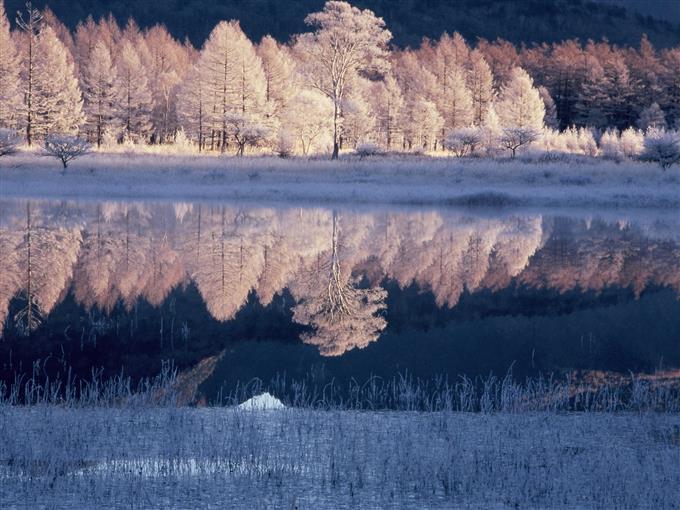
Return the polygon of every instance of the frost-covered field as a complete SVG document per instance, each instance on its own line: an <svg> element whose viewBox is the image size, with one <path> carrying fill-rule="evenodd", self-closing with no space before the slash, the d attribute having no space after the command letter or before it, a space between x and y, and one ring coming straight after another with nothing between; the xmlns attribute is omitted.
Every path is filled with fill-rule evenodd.
<svg viewBox="0 0 680 510"><path fill-rule="evenodd" d="M454 158L408 157L359 158L347 157L338 161L252 157L247 158L145 154L114 154L96 153L74 161L63 176L56 161L29 152L0 159L0 195L5 196L40 198L115 198L193 200L222 199L344 203L440 204L445 205L647 207L680 208L680 171L675 166L665 172L654 164L629 161L622 163L598 159L572 158L564 161L542 162L528 158L513 160L463 160Z"/></svg>
<svg viewBox="0 0 680 510"><path fill-rule="evenodd" d="M6 509L42 508L57 509L86 508L311 508L316 509L365 508L677 508L680 504L680 416L671 414L593 413L568 414L550 413L493 414L325 411L290 409L278 411L248 411L220 408L69 409L51 406L0 407L0 507Z"/></svg>

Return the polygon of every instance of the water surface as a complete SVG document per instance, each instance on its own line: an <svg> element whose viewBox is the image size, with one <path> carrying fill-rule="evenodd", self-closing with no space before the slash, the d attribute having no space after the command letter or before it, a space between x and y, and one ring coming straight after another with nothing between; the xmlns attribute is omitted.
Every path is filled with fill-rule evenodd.
<svg viewBox="0 0 680 510"><path fill-rule="evenodd" d="M674 214L580 213L436 209L300 208L210 203L145 203L0 200L0 321L3 325L0 347L0 377L6 381L38 370L53 377L69 372L86 377L96 367L111 376L122 371L136 378L157 372L163 360L172 360L182 370L207 357L223 354L213 374L202 389L210 397L251 379L304 378L322 386L329 381L366 380L369 376L391 377L398 373L424 378L503 373L511 366L516 375L587 370L646 372L680 366L680 219Z"/></svg>

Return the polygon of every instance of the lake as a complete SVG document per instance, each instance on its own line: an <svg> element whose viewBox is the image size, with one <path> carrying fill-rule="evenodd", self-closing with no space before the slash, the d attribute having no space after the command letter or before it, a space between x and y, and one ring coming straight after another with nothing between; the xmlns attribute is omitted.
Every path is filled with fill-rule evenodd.
<svg viewBox="0 0 680 510"><path fill-rule="evenodd" d="M18 375L60 378L125 374L137 379L155 374L168 359L182 371L210 357L216 361L200 379L200 393L211 402L249 381L302 381L311 387L399 376L423 380L507 374L520 378L539 375L649 373L680 368L680 217L675 211L599 212L425 208L290 207L241 203L100 202L0 200L0 379L10 384Z"/></svg>

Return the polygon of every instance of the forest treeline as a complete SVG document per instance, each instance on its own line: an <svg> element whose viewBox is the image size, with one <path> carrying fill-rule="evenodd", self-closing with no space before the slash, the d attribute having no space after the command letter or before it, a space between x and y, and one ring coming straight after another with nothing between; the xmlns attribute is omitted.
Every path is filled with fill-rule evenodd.
<svg viewBox="0 0 680 510"><path fill-rule="evenodd" d="M71 31L50 11L40 11L29 5L18 13L14 30L3 9L0 19L0 127L19 131L30 145L52 134L76 134L99 146L121 143L184 144L203 150L232 151L242 155L248 147L264 146L282 155L351 148L436 150L446 146L462 155L489 143L491 137L510 151L536 139L540 131L544 145L575 144L580 152L589 153L605 131L619 142L615 130L626 133L631 146L641 146L640 130L675 128L680 120L680 47L658 50L643 36L638 47L619 47L606 42L579 43L575 40L518 47L504 40L480 40L474 46L457 33L423 41L417 49L399 49L392 45L392 35L382 18L341 1L328 1L322 9L303 18L308 30L283 44L268 35L253 43L235 20L218 22L201 48L174 38L162 24L143 30L132 20L121 27L111 15L96 21L90 17Z"/></svg>

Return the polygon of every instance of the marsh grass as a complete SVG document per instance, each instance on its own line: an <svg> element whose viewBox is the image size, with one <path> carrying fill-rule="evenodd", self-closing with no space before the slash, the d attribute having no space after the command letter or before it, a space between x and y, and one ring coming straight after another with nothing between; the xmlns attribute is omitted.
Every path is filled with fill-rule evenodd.
<svg viewBox="0 0 680 510"><path fill-rule="evenodd" d="M516 383L510 373L504 378L462 379L451 385L443 378L427 382L402 376L385 382L375 378L341 392L331 385L314 392L306 384L278 379L267 385L251 380L210 408L176 406L176 371L166 364L161 374L134 387L123 375L104 382L96 371L90 381L68 386L55 381L38 383L38 375L2 388L0 406L0 508L294 508L593 508L675 508L680 496L680 421L677 392L634 378L628 386L596 388L547 377ZM230 405L266 389L282 397L289 407L280 411L242 411Z"/></svg>

